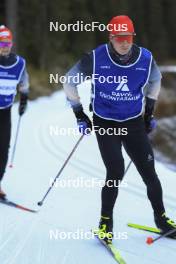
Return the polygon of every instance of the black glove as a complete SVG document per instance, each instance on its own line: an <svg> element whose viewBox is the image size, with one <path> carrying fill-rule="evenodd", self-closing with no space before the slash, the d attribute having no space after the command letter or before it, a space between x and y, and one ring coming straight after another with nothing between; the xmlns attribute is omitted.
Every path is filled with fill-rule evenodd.
<svg viewBox="0 0 176 264"><path fill-rule="evenodd" d="M144 118L145 126L147 134L151 133L156 127L157 126L157 122L155 118L154 118L152 114L152 116L150 115L146 115L145 113Z"/></svg>
<svg viewBox="0 0 176 264"><path fill-rule="evenodd" d="M88 116L84 113L82 105L81 105L75 109L73 109L73 111L76 117L78 126L79 128L80 133L85 134L90 134L90 133L92 130L92 123Z"/></svg>
<svg viewBox="0 0 176 264"><path fill-rule="evenodd" d="M26 110L28 98L28 94L21 93L20 96L20 102L18 111L20 116L22 116Z"/></svg>
<svg viewBox="0 0 176 264"><path fill-rule="evenodd" d="M156 101L153 99L146 97L146 104L145 108L144 121L147 134L148 133L152 132L154 128L155 129L157 125L157 123L153 115L155 103Z"/></svg>

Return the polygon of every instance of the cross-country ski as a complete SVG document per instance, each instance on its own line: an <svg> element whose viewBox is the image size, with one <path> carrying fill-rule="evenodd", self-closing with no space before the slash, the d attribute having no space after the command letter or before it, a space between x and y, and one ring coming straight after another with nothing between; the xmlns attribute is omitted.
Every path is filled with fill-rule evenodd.
<svg viewBox="0 0 176 264"><path fill-rule="evenodd" d="M9 200L5 198L6 199L0 199L0 203L8 206L23 210L24 211L31 212L32 213L36 213L39 211L31 209L17 203Z"/></svg>

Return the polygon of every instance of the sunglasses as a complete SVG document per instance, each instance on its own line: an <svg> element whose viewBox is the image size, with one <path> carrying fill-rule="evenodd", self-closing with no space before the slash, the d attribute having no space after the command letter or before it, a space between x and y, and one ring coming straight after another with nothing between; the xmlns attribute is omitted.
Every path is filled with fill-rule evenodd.
<svg viewBox="0 0 176 264"><path fill-rule="evenodd" d="M112 35L113 39L115 39L115 41L120 42L120 43L126 41L129 43L132 43L133 41L133 37L137 34L134 33L130 35Z"/></svg>
<svg viewBox="0 0 176 264"><path fill-rule="evenodd" d="M0 42L0 48L8 47L12 47L12 42Z"/></svg>
<svg viewBox="0 0 176 264"><path fill-rule="evenodd" d="M129 43L132 43L133 41L133 36L118 36L114 37L115 41L119 42L120 43L126 41Z"/></svg>

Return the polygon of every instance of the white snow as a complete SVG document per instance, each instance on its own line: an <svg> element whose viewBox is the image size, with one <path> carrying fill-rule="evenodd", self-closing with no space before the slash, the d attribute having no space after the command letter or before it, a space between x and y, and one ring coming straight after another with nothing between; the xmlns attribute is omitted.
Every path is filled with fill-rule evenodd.
<svg viewBox="0 0 176 264"><path fill-rule="evenodd" d="M106 250L94 239L51 239L49 235L62 231L75 233L78 229L87 232L97 227L100 215L100 201L101 187L92 188L54 187L37 214L29 213L0 204L0 264L88 264L93 263L110 264L116 263ZM27 111L22 120L14 165L13 169L8 168L3 183L3 188L7 193L9 199L34 209L38 208L37 203L43 196L49 186L50 180L55 177L70 152L81 135L50 136L50 125L56 125L60 127L76 127L76 122L71 110L66 104L63 92L57 92L50 97L42 98L30 103ZM133 164L125 178L126 187L121 187L119 195L114 212L114 232L127 232L127 239L118 239L113 241L128 264L138 264L175 263L176 255L176 241L165 238L150 246L145 243L146 237L152 234L128 228L126 222L131 222L154 226L152 210L146 195L146 189ZM94 180L103 180L105 176L105 169L97 145L95 135L84 137L70 161L60 176L60 181L70 179ZM176 195L175 191L176 181L175 173L157 161L156 168L163 186L165 205L169 216L176 219L175 201ZM80 91L83 102L87 111L89 102L89 84L83 84ZM17 112L17 103L13 108L12 120L13 126L13 133L11 145L12 150L18 117ZM126 166L130 160L124 152Z"/></svg>

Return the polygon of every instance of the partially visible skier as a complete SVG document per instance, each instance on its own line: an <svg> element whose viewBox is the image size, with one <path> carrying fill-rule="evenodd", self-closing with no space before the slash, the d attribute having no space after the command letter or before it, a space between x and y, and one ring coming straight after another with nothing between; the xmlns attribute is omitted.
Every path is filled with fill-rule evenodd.
<svg viewBox="0 0 176 264"><path fill-rule="evenodd" d="M28 74L26 70L26 66L25 59L20 56L13 53L11 51L13 45L13 41L12 32L6 27L2 25L0 28L0 199L5 198L6 195L2 189L2 185L1 185L7 164L9 147L10 143L11 133L11 108L13 104L17 90L18 90L20 94L19 115L22 116L26 109L28 97L29 85Z"/></svg>
<svg viewBox="0 0 176 264"><path fill-rule="evenodd" d="M157 65L150 51L133 43L135 33L133 23L128 16L115 16L109 23L109 43L101 45L96 48L91 52L87 54L78 62L72 67L66 75L68 80L73 80L72 77L81 74L85 77L95 75L105 77L106 81L102 83L99 78L92 78L92 98L93 120L94 125L104 129L113 128L117 129L122 128L127 128L128 135L115 135L101 134L96 131L96 135L101 155L107 171L106 178L106 183L102 190L102 197L101 215L99 227L99 231L103 232L108 242L111 242L113 235L113 210L118 193L118 187L108 187L109 180L114 181L122 181L124 174L124 160L122 154L122 144L135 165L143 180L147 188L147 194L152 206L154 213L154 219L158 228L165 232L176 228L176 224L166 216L165 209L163 202L163 195L160 181L155 170L154 161L154 156L152 148L148 138L148 133L152 131L156 124L155 120L153 116L155 104L158 98L161 85L161 74ZM84 112L77 89L77 85L73 82L67 82L64 86L65 93L72 106L79 127L84 134L87 129L92 130L92 122ZM109 76L119 77L121 81L118 85L116 82L108 81Z"/></svg>

